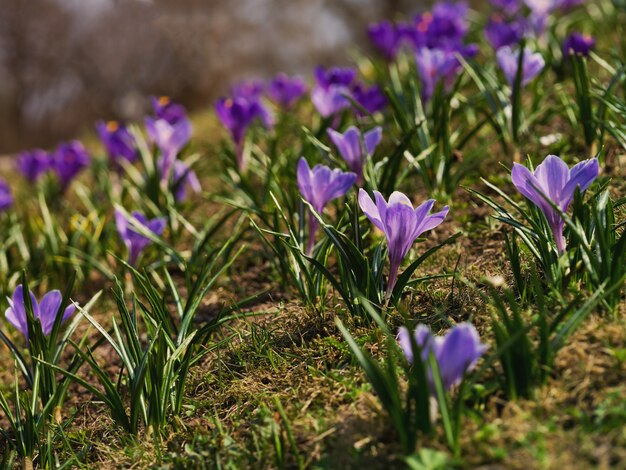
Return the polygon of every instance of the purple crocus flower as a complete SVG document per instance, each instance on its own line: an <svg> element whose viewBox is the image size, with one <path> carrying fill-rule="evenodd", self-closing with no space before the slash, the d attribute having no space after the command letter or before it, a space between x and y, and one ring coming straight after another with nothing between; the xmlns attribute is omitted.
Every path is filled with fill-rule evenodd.
<svg viewBox="0 0 626 470"><path fill-rule="evenodd" d="M442 80L445 92L450 92L462 67L454 52L440 49L431 49L423 47L417 50L415 54L418 72L422 83L422 97L423 101L427 101L431 98L438 83Z"/></svg>
<svg viewBox="0 0 626 470"><path fill-rule="evenodd" d="M8 209L13 205L14 199L10 188L4 180L0 179L0 212L6 211Z"/></svg>
<svg viewBox="0 0 626 470"><path fill-rule="evenodd" d="M138 151L135 140L127 128L127 127L116 121L111 121L105 122L101 121L96 124L96 130L100 139L103 144L108 155L115 167L119 168L121 160L125 160L129 162L134 162L138 156Z"/></svg>
<svg viewBox="0 0 626 470"><path fill-rule="evenodd" d="M50 169L51 165L52 156L49 152L39 149L35 149L31 151L21 152L17 160L17 168L29 182L34 183L47 171Z"/></svg>
<svg viewBox="0 0 626 470"><path fill-rule="evenodd" d="M307 86L303 77L299 76L290 77L284 73L280 73L269 83L267 92L270 99L281 106L286 109L291 109L294 105L307 91Z"/></svg>
<svg viewBox="0 0 626 470"><path fill-rule="evenodd" d="M468 25L465 19L468 11L467 3L461 2L455 3L451 2L440 2L434 6L431 12L423 12L414 17L412 29L402 28L403 35L413 46L416 50L423 47L452 50L456 49L460 47L468 30Z"/></svg>
<svg viewBox="0 0 626 470"><path fill-rule="evenodd" d="M559 212L551 206L548 200L562 212L566 212L573 199L576 188L583 192L587 189L597 176L599 169L598 160L594 158L582 161L570 169L564 161L557 156L549 155L532 173L523 165L515 163L511 175L512 180L518 191L536 205L544 214L553 234L559 254L564 253L566 246L566 241L563 234L564 222Z"/></svg>
<svg viewBox="0 0 626 470"><path fill-rule="evenodd" d="M526 27L524 20L515 20L507 23L501 15L494 15L486 26L485 29L485 35L492 47L496 50L505 46L511 46L519 43L524 36Z"/></svg>
<svg viewBox="0 0 626 470"><path fill-rule="evenodd" d="M508 45L497 50L496 54L498 63L503 72L506 79L510 86L513 86L517 75L519 59L519 50L513 50ZM523 62L521 87L525 86L537 76L543 69L545 65L545 61L540 53L534 53L525 47L523 54Z"/></svg>
<svg viewBox="0 0 626 470"><path fill-rule="evenodd" d="M255 79L238 82L230 88L230 92L231 96L235 96L250 99L259 99L263 94L266 88L265 84L262 80Z"/></svg>
<svg viewBox="0 0 626 470"><path fill-rule="evenodd" d="M169 181L171 169L178 154L191 138L192 128L190 120L186 117L179 120L173 124L165 119L155 119L148 117L145 121L146 129L149 136L159 149L161 154L159 168L160 176L162 181Z"/></svg>
<svg viewBox="0 0 626 470"><path fill-rule="evenodd" d="M461 382L465 374L473 369L478 360L489 347L481 342L478 333L473 325L469 323L460 323L451 329L445 337L433 335L429 327L423 324L418 324L413 334L416 345L421 349L420 359L427 367L427 375L431 393L435 393L434 381L432 371L428 365L428 358L432 351L436 360L443 386L447 390ZM410 337L411 333L406 327L400 327L397 337L399 344L409 363L413 363L415 359Z"/></svg>
<svg viewBox="0 0 626 470"><path fill-rule="evenodd" d="M273 115L267 107L262 103L258 97L234 96L231 98L221 98L216 102L215 107L216 113L222 124L230 133L235 145L237 162L240 172L245 171L247 163L244 157L243 147L245 139L245 135L249 127L255 120L259 119L266 129L271 129L274 124L274 119Z"/></svg>
<svg viewBox="0 0 626 470"><path fill-rule="evenodd" d="M188 120L187 112L184 106L174 102L168 96L162 96L160 97L153 97L151 99L154 112L157 119L162 119L166 121L171 125L175 125L180 122Z"/></svg>
<svg viewBox="0 0 626 470"><path fill-rule="evenodd" d="M350 171L354 172L357 176L357 185L361 186L363 179L363 166L367 157L372 156L377 146L380 142L382 138L382 128L378 126L362 134L360 130L355 126L351 126L342 134L330 128L326 131L336 147L339 153L346 162Z"/></svg>
<svg viewBox="0 0 626 470"><path fill-rule="evenodd" d="M351 91L352 86L356 77L356 70L349 68L343 68L335 67L327 69L319 65L314 72L316 83L311 92L311 99L315 107L322 117L326 118L335 114L349 107L351 104L347 96L352 96Z"/></svg>
<svg viewBox="0 0 626 470"><path fill-rule="evenodd" d="M357 177L356 173L344 172L338 169L332 170L328 167L320 164L316 165L313 169L310 168L306 159L302 156L298 162L297 173L297 182L299 190L304 200L310 203L318 214L322 214L323 210L327 203L335 199L344 195L355 183ZM307 254L311 255L315 242L315 235L317 231L319 223L317 219L310 213L310 229L309 240L307 248Z"/></svg>
<svg viewBox="0 0 626 470"><path fill-rule="evenodd" d="M385 59L390 62L395 60L401 45L402 34L401 34L393 23L387 20L384 20L377 23L371 24L368 28L368 35L370 40L377 50L381 52Z"/></svg>
<svg viewBox="0 0 626 470"><path fill-rule="evenodd" d="M63 191L67 188L73 179L77 176L79 172L90 164L90 156L84 147L81 142L75 140L67 143L62 143L57 149L51 159L50 164L51 168L58 176L61 187Z"/></svg>
<svg viewBox="0 0 626 470"><path fill-rule="evenodd" d="M592 36L588 35L584 35L576 32L573 32L564 42L563 47L563 51L565 55L580 55L584 57L588 57L591 51L595 46L595 40Z"/></svg>
<svg viewBox="0 0 626 470"><path fill-rule="evenodd" d="M146 246L150 244L151 240L137 231L134 227L138 224L156 235L161 235L165 229L166 223L165 217L161 217L148 220L144 215L137 211L132 212L132 217L128 218L122 211L115 209L115 220L117 229L119 234L126 246L128 251L128 263L134 267L137 263L139 256Z"/></svg>
<svg viewBox="0 0 626 470"><path fill-rule="evenodd" d="M398 269L414 242L421 234L438 226L444 220L450 207L446 206L440 212L429 214L436 200L431 199L414 209L410 200L407 196L397 191L392 193L388 203L380 192L374 190L375 204L365 190L360 189L358 198L360 207L371 222L386 235L390 263L389 280L387 290L387 296L391 295L397 279Z"/></svg>
<svg viewBox="0 0 626 470"><path fill-rule="evenodd" d="M356 83L352 89L352 95L355 101L369 114L373 114L384 109L387 104L387 100L379 85L374 85L367 87L360 83ZM362 115L363 113L361 109L357 108L355 113Z"/></svg>
<svg viewBox="0 0 626 470"><path fill-rule="evenodd" d="M183 202L187 197L187 190L190 189L194 192L199 193L202 189L199 180L196 174L186 162L179 160L175 160L173 167L173 182L174 196L177 202Z"/></svg>
<svg viewBox="0 0 626 470"><path fill-rule="evenodd" d="M59 290L54 290L45 294L39 303L31 290L29 291L34 319L40 321L43 333L46 337L51 333L62 302L62 296ZM22 285L20 283L16 288L13 294L12 298L7 298L9 305L5 312L6 319L19 331L23 334L27 341L29 337L26 309L24 301L24 294ZM62 322L64 322L74 313L76 306L72 303L63 310Z"/></svg>
<svg viewBox="0 0 626 470"><path fill-rule="evenodd" d="M522 5L522 0L490 0L491 5L495 8L501 11L509 16L514 16L520 9Z"/></svg>

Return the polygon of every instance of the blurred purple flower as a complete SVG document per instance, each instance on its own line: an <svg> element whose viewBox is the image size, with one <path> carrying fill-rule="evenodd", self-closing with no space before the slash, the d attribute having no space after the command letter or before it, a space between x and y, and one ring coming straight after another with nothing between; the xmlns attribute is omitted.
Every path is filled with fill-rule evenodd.
<svg viewBox="0 0 626 470"><path fill-rule="evenodd" d="M362 134L360 130L355 126L351 126L342 134L330 128L327 131L329 137L336 147L339 153L346 162L350 171L354 172L357 176L356 182L359 187L363 181L363 166L367 158L372 156L377 146L381 142L382 136L382 128L378 126Z"/></svg>
<svg viewBox="0 0 626 470"><path fill-rule="evenodd" d="M26 179L32 183L36 182L43 174L51 168L52 155L48 152L40 149L35 149L30 151L21 152L17 160L17 167L18 169Z"/></svg>
<svg viewBox="0 0 626 470"><path fill-rule="evenodd" d="M144 215L137 211L132 212L131 217L128 219L122 211L115 209L115 220L117 229L120 236L127 248L128 252L128 263L134 267L137 263L139 256L146 246L150 244L151 240L147 237L138 232L136 228L138 224L158 236L162 234L166 225L166 221L165 217L161 217L148 220Z"/></svg>
<svg viewBox="0 0 626 470"><path fill-rule="evenodd" d="M514 20L507 23L501 15L493 15L485 28L485 35L492 47L496 50L505 46L511 46L519 43L524 36L526 27L524 20Z"/></svg>
<svg viewBox="0 0 626 470"><path fill-rule="evenodd" d="M416 50L424 47L450 50L459 48L462 44L468 30L468 25L466 19L468 8L465 2L441 2L434 5L432 11L421 13L414 17L412 28L401 28L403 35L413 46Z"/></svg>
<svg viewBox="0 0 626 470"><path fill-rule="evenodd" d="M497 50L496 54L498 63L506 79L510 86L514 86L518 70L519 54L519 50L513 50L508 45ZM543 70L545 63L541 53L534 53L525 47L523 54L523 62L521 86L524 87L538 75Z"/></svg>
<svg viewBox="0 0 626 470"><path fill-rule="evenodd" d="M181 202L187 198L187 190L190 189L194 192L199 193L202 189L198 177L188 164L180 160L175 160L173 167L173 182L174 194L176 201Z"/></svg>
<svg viewBox="0 0 626 470"><path fill-rule="evenodd" d="M13 205L14 199L10 188L8 184L4 180L0 179L0 212L6 211L8 209Z"/></svg>
<svg viewBox="0 0 626 470"><path fill-rule="evenodd" d="M524 0L490 0L491 5L495 8L501 11L509 16L514 16L520 9Z"/></svg>
<svg viewBox="0 0 626 470"><path fill-rule="evenodd" d="M431 393L435 393L433 374L428 364L429 355L432 351L437 363L443 386L447 390L461 382L465 374L473 369L477 361L489 347L482 343L474 326L469 323L460 323L455 326L444 336L433 335L429 327L423 324L418 324L413 334L416 344L420 349L420 359L426 367L429 386ZM409 363L413 363L415 358L409 331L406 327L400 327L397 337L399 344Z"/></svg>
<svg viewBox="0 0 626 470"><path fill-rule="evenodd" d="M374 190L375 204L365 190L360 189L358 198L360 207L371 222L386 235L390 263L389 280L387 290L387 297L391 294L395 285L399 268L414 242L421 234L438 226L447 215L449 209L446 205L440 212L429 214L435 202L433 198L414 209L410 200L407 196L397 191L392 193L388 203L380 192Z"/></svg>
<svg viewBox="0 0 626 470"><path fill-rule="evenodd" d="M34 319L40 321L43 333L46 337L51 333L62 303L62 296L59 290L54 290L45 294L39 303L33 293L29 291ZM27 341L29 337L26 309L24 301L24 294L22 285L20 283L16 288L13 294L12 298L7 298L9 305L5 312L6 319L19 331L23 334ZM72 304L65 308L61 321L64 322L74 313L76 306Z"/></svg>
<svg viewBox="0 0 626 470"><path fill-rule="evenodd" d="M564 253L566 246L566 241L563 234L564 222L559 212L552 207L548 200L552 202L562 212L566 212L573 199L576 188L580 189L581 193L585 191L597 176L599 169L598 160L594 158L582 161L570 169L564 161L557 156L549 155L532 173L525 166L515 163L511 175L512 180L518 191L536 205L544 214L552 231L559 254Z"/></svg>
<svg viewBox="0 0 626 470"><path fill-rule="evenodd" d="M166 121L171 125L175 125L182 121L188 120L187 112L184 106L174 102L168 96L162 96L160 97L153 97L151 99L154 112L157 119L162 119Z"/></svg>
<svg viewBox="0 0 626 470"><path fill-rule="evenodd" d="M422 100L427 101L431 98L438 83L443 81L445 91L450 92L462 68L461 64L453 51L439 49L419 48L415 54L418 72L422 83Z"/></svg>
<svg viewBox="0 0 626 470"><path fill-rule="evenodd" d="M159 170L161 181L168 181L170 177L171 169L178 154L181 150L189 141L191 137L192 129L191 122L186 117L179 120L173 124L165 119L154 119L149 117L145 119L146 130L152 142L159 148L161 156L159 160Z"/></svg>
<svg viewBox="0 0 626 470"><path fill-rule="evenodd" d="M247 164L244 158L243 147L246 133L250 125L257 119L261 121L265 128L270 129L274 126L274 117L270 110L262 103L258 97L234 96L231 98L221 98L216 102L215 107L216 113L222 124L230 133L235 145L238 168L241 172L245 171Z"/></svg>
<svg viewBox="0 0 626 470"><path fill-rule="evenodd" d="M346 96L352 96L351 89L356 77L356 70L351 68L344 68L334 67L327 69L319 65L314 72L316 83L311 92L311 99L315 107L322 117L326 118L335 114L344 109L348 108L351 104L349 100Z"/></svg>
<svg viewBox="0 0 626 470"><path fill-rule="evenodd" d="M291 109L294 105L302 96L306 94L307 88L305 80L300 76L289 77L286 73L280 73L269 83L267 92L270 99L281 106L286 109Z"/></svg>
<svg viewBox="0 0 626 470"><path fill-rule="evenodd" d="M367 87L360 83L356 83L352 89L352 95L355 101L369 114L373 114L384 109L387 104L387 100L384 94L378 85L374 85ZM359 116L364 114L362 110L356 107L356 112Z"/></svg>
<svg viewBox="0 0 626 470"><path fill-rule="evenodd" d="M368 35L370 40L374 46L385 58L389 62L395 60L401 45L402 35L393 23L387 20L384 20L377 23L371 24L368 28Z"/></svg>
<svg viewBox="0 0 626 470"><path fill-rule="evenodd" d="M134 162L138 156L138 152L134 138L125 126L116 121L105 122L101 121L96 124L96 131L108 155L115 167L119 168L121 159L130 162Z"/></svg>
<svg viewBox="0 0 626 470"><path fill-rule="evenodd" d="M62 191L64 191L78 174L82 170L90 164L90 156L84 147L81 142L75 140L69 142L60 144L52 156L50 164L51 168L58 176Z"/></svg>
<svg viewBox="0 0 626 470"><path fill-rule="evenodd" d="M592 36L588 35L584 35L576 32L573 32L564 42L563 47L563 51L565 55L580 55L584 57L588 57L590 52L595 46L595 40Z"/></svg>
<svg viewBox="0 0 626 470"><path fill-rule="evenodd" d="M318 214L322 214L324 208L327 203L335 199L344 195L355 183L357 177L356 173L344 172L338 169L332 170L328 167L320 164L316 165L313 169L310 168L306 159L302 156L298 162L297 171L297 182L299 190L304 200L310 203ZM315 243L315 236L319 223L317 219L310 213L310 229L309 240L307 248L307 254L311 254Z"/></svg>
<svg viewBox="0 0 626 470"><path fill-rule="evenodd" d="M262 80L256 79L239 82L232 86L230 90L231 97L233 96L250 99L259 99L263 94L266 88L265 84Z"/></svg>

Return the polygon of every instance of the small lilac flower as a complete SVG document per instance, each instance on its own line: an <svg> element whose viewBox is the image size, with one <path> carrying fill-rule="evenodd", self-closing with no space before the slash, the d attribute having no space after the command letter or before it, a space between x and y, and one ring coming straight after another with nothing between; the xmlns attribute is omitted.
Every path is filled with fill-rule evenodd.
<svg viewBox="0 0 626 470"><path fill-rule="evenodd" d="M231 98L221 98L216 102L215 107L216 113L222 124L230 133L235 145L237 162L240 172L245 171L247 164L244 155L243 149L246 133L251 124L258 118L266 129L273 129L274 121L274 117L270 110L256 97L252 98L244 96L235 96Z"/></svg>
<svg viewBox="0 0 626 470"><path fill-rule="evenodd" d="M588 35L584 35L576 32L573 32L564 42L563 47L563 51L565 55L580 55L584 57L588 57L590 52L595 46L595 40L592 36Z"/></svg>
<svg viewBox="0 0 626 470"><path fill-rule="evenodd" d="M130 162L134 162L138 156L138 151L135 140L127 128L123 125L116 121L105 122L101 121L96 124L96 130L100 139L103 144L108 155L115 167L119 168L121 159Z"/></svg>
<svg viewBox="0 0 626 470"><path fill-rule="evenodd" d="M549 155L532 173L525 166L515 163L511 175L512 180L518 191L536 205L544 214L552 231L559 254L564 253L566 246L566 241L563 234L564 222L559 212L552 207L548 200L552 202L562 212L566 212L573 199L577 187L583 192L589 187L598 174L599 169L598 160L594 158L582 161L570 169L564 161L557 156Z"/></svg>
<svg viewBox="0 0 626 470"><path fill-rule="evenodd" d="M454 52L440 49L419 48L415 54L418 72L422 83L422 97L423 101L427 101L431 98L438 83L443 80L444 89L447 93L451 91L462 67Z"/></svg>
<svg viewBox="0 0 626 470"><path fill-rule="evenodd" d="M326 131L336 147L339 153L346 162L350 171L354 172L357 176L357 185L361 186L363 179L363 168L366 158L373 155L376 148L382 138L382 128L378 126L362 134L360 130L356 126L351 126L342 134L330 128Z"/></svg>
<svg viewBox="0 0 626 470"><path fill-rule="evenodd" d="M53 171L57 174L63 192L78 174L82 170L90 164L90 156L84 147L81 142L75 140L67 143L62 143L55 152L51 160L50 165Z"/></svg>
<svg viewBox="0 0 626 470"><path fill-rule="evenodd" d="M34 183L47 171L50 169L51 165L52 156L49 152L39 149L35 149L31 151L21 152L17 160L17 168L29 182Z"/></svg>
<svg viewBox="0 0 626 470"><path fill-rule="evenodd" d="M187 192L188 188L197 193L202 190L198 177L188 164L180 160L175 160L173 168L173 182L174 196L177 202L183 202L187 197Z"/></svg>
<svg viewBox="0 0 626 470"><path fill-rule="evenodd" d="M424 47L431 48L451 50L458 49L461 45L468 31L468 25L466 19L468 8L466 3L441 2L435 5L431 12L423 12L414 17L412 28L402 28L403 35L412 45L416 50Z"/></svg>
<svg viewBox="0 0 626 470"><path fill-rule="evenodd" d="M230 95L250 99L259 99L263 94L266 88L265 84L262 80L254 79L239 82L230 88Z"/></svg>
<svg viewBox="0 0 626 470"><path fill-rule="evenodd" d="M513 50L508 45L497 50L496 54L498 63L503 72L506 79L510 86L514 85L518 70L519 54L519 50ZM543 58L540 53L534 53L525 48L523 54L523 63L521 87L525 86L531 81L543 70L545 63Z"/></svg>
<svg viewBox="0 0 626 470"><path fill-rule="evenodd" d="M141 253L151 242L150 238L143 235L134 228L138 224L156 235L161 235L165 229L166 223L165 217L161 217L148 220L144 215L137 211L132 212L132 218L127 218L121 210L115 209L115 220L117 229L119 234L126 246L128 251L128 264L135 266Z"/></svg>
<svg viewBox="0 0 626 470"><path fill-rule="evenodd" d="M352 95L355 101L369 114L373 114L384 109L387 104L387 100L384 94L378 85L374 85L367 87L360 83L356 83L352 88ZM363 113L361 109L357 108L355 113L362 115Z"/></svg>
<svg viewBox="0 0 626 470"><path fill-rule="evenodd" d="M522 5L522 0L490 0L491 5L495 8L501 11L509 16L514 16L520 9Z"/></svg>
<svg viewBox="0 0 626 470"><path fill-rule="evenodd" d="M351 106L350 100L346 96L352 96L351 92L351 88L356 77L356 70L349 68L343 68L335 67L327 69L319 65L314 72L316 83L311 92L311 99L315 107L322 117L326 118L335 114Z"/></svg>
<svg viewBox="0 0 626 470"><path fill-rule="evenodd" d="M485 29L485 35L492 47L496 50L505 46L512 46L519 43L524 36L526 27L524 22L520 20L515 20L511 22L506 22L502 16L498 15L493 15Z"/></svg>
<svg viewBox="0 0 626 470"><path fill-rule="evenodd" d="M162 96L158 98L153 96L151 100L154 112L157 119L162 119L166 121L171 125L175 125L182 121L188 120L187 112L184 106L174 102L168 96Z"/></svg>
<svg viewBox="0 0 626 470"><path fill-rule="evenodd" d="M438 226L444 220L450 207L446 206L439 212L429 215L435 201L434 199L428 200L414 210L411 202L407 196L397 191L392 193L388 203L379 191L374 191L375 204L365 190L360 189L358 198L360 207L371 222L386 235L390 263L389 280L387 290L387 296L391 295L397 279L398 270L403 260L406 256L414 242L421 234Z"/></svg>
<svg viewBox="0 0 626 470"><path fill-rule="evenodd" d="M45 294L39 304L32 291L29 293L31 302L34 319L40 321L43 332L45 336L49 336L52 331L54 324L62 302L62 296L59 290L54 290ZM16 288L13 294L12 298L7 298L9 305L5 312L6 319L19 331L23 334L27 341L29 337L26 309L24 301L24 294L22 285L20 283ZM74 313L76 306L72 304L65 308L61 321L64 322Z"/></svg>
<svg viewBox="0 0 626 470"><path fill-rule="evenodd" d="M395 60L401 45L402 35L391 21L384 20L377 23L371 24L368 28L368 35L370 40L377 50L382 53L386 60L390 62Z"/></svg>
<svg viewBox="0 0 626 470"><path fill-rule="evenodd" d="M161 156L159 168L160 176L162 181L169 181L171 169L178 154L191 138L192 128L190 120L186 117L179 120L173 124L165 119L155 119L148 117L145 121L146 129L149 136L152 141L160 150Z"/></svg>
<svg viewBox="0 0 626 470"><path fill-rule="evenodd" d="M304 200L310 203L318 214L322 214L323 210L327 203L335 199L344 195L355 183L357 177L356 173L344 172L338 169L332 170L328 167L320 164L316 165L313 169L310 168L306 159L302 156L298 162L297 173L297 182L299 190ZM317 219L310 213L310 229L309 240L307 248L307 254L311 255L315 242L315 236L319 223Z"/></svg>
<svg viewBox="0 0 626 470"><path fill-rule="evenodd" d="M14 199L10 188L4 180L0 179L0 212L4 212L12 206L14 202Z"/></svg>
<svg viewBox="0 0 626 470"><path fill-rule="evenodd" d="M427 368L427 375L431 393L435 393L433 374L428 364L429 355L432 351L437 363L443 386L447 390L461 382L465 374L473 369L478 360L489 347L481 342L478 333L473 325L469 323L460 323L451 329L445 337L433 335L429 327L423 324L418 324L414 332L415 343L421 350L420 359ZM405 327L400 327L397 337L399 344L409 363L413 363L415 359L411 342L409 330Z"/></svg>
<svg viewBox="0 0 626 470"><path fill-rule="evenodd" d="M280 73L269 83L267 92L270 99L281 106L286 109L291 109L300 98L306 94L307 86L303 77L299 76L290 77L284 73Z"/></svg>

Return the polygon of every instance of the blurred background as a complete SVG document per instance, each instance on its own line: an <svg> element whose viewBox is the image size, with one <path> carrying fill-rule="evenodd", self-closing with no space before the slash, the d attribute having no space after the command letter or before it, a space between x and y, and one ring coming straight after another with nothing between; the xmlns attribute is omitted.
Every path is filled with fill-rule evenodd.
<svg viewBox="0 0 626 470"><path fill-rule="evenodd" d="M36 146L48 147L90 128L97 119L139 120L148 109L147 96L166 94L183 103L191 110L205 109L235 81L256 76L267 78L279 71L302 74L310 80L313 67L319 63L329 65L346 63L350 49L357 46L367 48L366 27L371 22L424 8L426 3L407 0L2 0L0 10L0 155Z"/></svg>

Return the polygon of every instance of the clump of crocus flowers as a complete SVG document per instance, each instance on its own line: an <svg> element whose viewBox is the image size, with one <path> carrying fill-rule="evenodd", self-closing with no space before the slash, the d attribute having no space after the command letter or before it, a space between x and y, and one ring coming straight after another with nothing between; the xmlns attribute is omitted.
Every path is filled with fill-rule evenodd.
<svg viewBox="0 0 626 470"><path fill-rule="evenodd" d="M452 328L445 336L435 336L427 325L418 324L413 333L414 341L420 352L420 359L424 364L428 364L429 354L433 354L438 367L444 389L448 390L461 382L465 374L473 369L477 361L489 347L482 343L474 326L469 323L460 323ZM400 327L397 338L400 346L408 362L413 363L415 359L411 338L411 332L405 327ZM431 392L435 393L433 374L431 368L427 366L427 375Z"/></svg>
<svg viewBox="0 0 626 470"><path fill-rule="evenodd" d="M262 88L254 92L244 86L234 87L231 91L231 96L219 98L215 105L215 109L217 116L223 125L230 133L235 146L236 162L240 172L244 172L247 167L247 157L244 151L244 146L246 134L253 122L259 120L266 129L272 129L274 125L274 117L272 113L262 100L261 93Z"/></svg>
<svg viewBox="0 0 626 470"><path fill-rule="evenodd" d="M401 192L393 192L387 202L380 192L374 190L375 202L364 189L360 189L358 199L360 207L371 222L384 233L387 243L390 264L389 277L386 296L390 297L396 284L399 267L415 241L421 234L438 226L445 218L449 209L447 205L438 213L430 214L435 202L433 198L414 208L410 199Z"/></svg>
<svg viewBox="0 0 626 470"><path fill-rule="evenodd" d="M33 316L35 320L39 320L43 332L45 336L49 336L54 326L58 313L62 314L61 322L65 322L74 312L77 307L73 304L68 306L61 312L62 296L60 290L52 290L44 295L39 303L31 290L29 293ZM26 308L24 300L24 291L21 284L15 288L12 298L7 298L9 305L5 312L6 319L19 331L23 334L27 341L29 337L28 322Z"/></svg>
<svg viewBox="0 0 626 470"><path fill-rule="evenodd" d="M311 169L303 156L298 162L297 173L297 184L303 199L310 203L318 214L322 213L327 203L335 199L344 195L354 184L357 178L357 174L350 172L344 172L338 169L331 170L329 167L320 164ZM315 238L319 225L317 218L312 214L310 214L310 228L306 254L312 254L315 243Z"/></svg>
<svg viewBox="0 0 626 470"><path fill-rule="evenodd" d="M582 161L570 169L564 161L557 156L550 155L532 172L521 164L515 163L511 175L512 180L518 191L536 205L544 214L552 232L559 254L564 253L566 248L566 240L563 233L564 227L564 221L559 211L566 212L573 199L577 188L583 193L597 177L599 169L598 160L594 158Z"/></svg>
<svg viewBox="0 0 626 470"><path fill-rule="evenodd" d="M158 99L153 99L153 105L155 113L155 117L149 117L145 119L146 130L150 139L158 148L160 152L160 157L157 162L161 182L164 186L170 181L173 165L178 155L185 145L189 142L192 132L192 125L183 106L173 102L164 96Z"/></svg>
<svg viewBox="0 0 626 470"><path fill-rule="evenodd" d="M137 211L133 211L129 217L119 209L115 209L115 220L117 229L120 236L127 248L128 252L128 263L133 266L136 265L142 251L151 243L151 239L140 232L137 226L141 226L145 230L150 232L157 236L162 234L166 226L166 217L159 217L149 220L141 213Z"/></svg>

